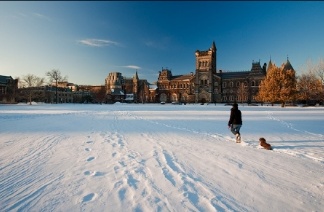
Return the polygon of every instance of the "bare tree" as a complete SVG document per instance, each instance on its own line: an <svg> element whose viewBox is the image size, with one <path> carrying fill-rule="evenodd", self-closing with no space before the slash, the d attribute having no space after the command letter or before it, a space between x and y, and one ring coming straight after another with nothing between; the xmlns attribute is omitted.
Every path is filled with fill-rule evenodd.
<svg viewBox="0 0 324 212"><path fill-rule="evenodd" d="M21 81L20 82L21 86L26 89L24 90L28 96L30 106L31 104L31 103L33 96L35 92L35 90L31 88L36 88L41 86L43 85L45 81L44 78L38 77L32 74L28 74L28 75L22 77Z"/></svg>
<svg viewBox="0 0 324 212"><path fill-rule="evenodd" d="M310 73L305 73L301 75L298 79L297 87L298 89L298 96L299 100L305 101L307 105L311 100L319 101L321 99L322 85L322 84L320 80L314 73L315 72L308 72Z"/></svg>
<svg viewBox="0 0 324 212"><path fill-rule="evenodd" d="M323 58L321 59L320 60L318 64L316 72L317 76L321 79L322 85L324 85L324 60Z"/></svg>
<svg viewBox="0 0 324 212"><path fill-rule="evenodd" d="M58 69L54 69L48 72L46 72L46 76L48 76L51 83L55 82L56 88L56 105L58 102L58 82L66 81L67 80L67 76L63 77L61 74L61 73Z"/></svg>
<svg viewBox="0 0 324 212"><path fill-rule="evenodd" d="M323 101L324 99L324 60L320 59L318 63L314 63L310 60L308 60L306 64L302 67L302 75L299 77L298 82L298 94L299 100L305 101L307 105L308 103L309 102L314 103L314 101L319 102Z"/></svg>

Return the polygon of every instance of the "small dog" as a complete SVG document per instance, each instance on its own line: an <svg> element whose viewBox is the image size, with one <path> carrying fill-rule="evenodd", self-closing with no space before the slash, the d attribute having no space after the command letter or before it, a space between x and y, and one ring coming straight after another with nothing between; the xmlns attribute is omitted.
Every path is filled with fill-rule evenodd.
<svg viewBox="0 0 324 212"><path fill-rule="evenodd" d="M265 138L261 138L259 139L260 143L260 147L261 145L264 149L271 150L272 150L272 148L270 144L266 142L266 139Z"/></svg>

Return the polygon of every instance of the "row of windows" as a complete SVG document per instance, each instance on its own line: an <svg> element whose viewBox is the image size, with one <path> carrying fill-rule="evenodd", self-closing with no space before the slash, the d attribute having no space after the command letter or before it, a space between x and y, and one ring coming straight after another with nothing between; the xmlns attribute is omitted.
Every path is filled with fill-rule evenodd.
<svg viewBox="0 0 324 212"><path fill-rule="evenodd" d="M6 88L4 87L0 87L0 94L6 94Z"/></svg>
<svg viewBox="0 0 324 212"><path fill-rule="evenodd" d="M71 94L63 93L64 94L58 93L58 96L63 96L64 98L64 96L69 97L73 96Z"/></svg>
<svg viewBox="0 0 324 212"><path fill-rule="evenodd" d="M251 81L251 86L258 86L259 83L255 81ZM234 87L234 81L233 83L232 81L228 83L229 85L229 87ZM239 87L241 84L242 83L238 81L237 83L236 81L236 87ZM227 82L223 82L223 87L224 89L227 85ZM244 82L244 86L246 86L249 84L246 82Z"/></svg>
<svg viewBox="0 0 324 212"><path fill-rule="evenodd" d="M203 85L208 85L208 80L206 78L205 80L201 80L200 84Z"/></svg>
<svg viewBox="0 0 324 212"><path fill-rule="evenodd" d="M198 66L199 67L207 67L209 64L209 62L207 61L199 61Z"/></svg>
<svg viewBox="0 0 324 212"><path fill-rule="evenodd" d="M185 83L187 84L179 84L177 87L177 84L170 85L160 85L161 90L162 89L183 88L189 88L189 83ZM227 84L230 87L234 87L234 82L230 81L232 82L223 82L223 88L227 87ZM206 79L202 80L200 80L200 85L208 85L209 83L210 82ZM258 86L259 83L255 81L251 81L251 86ZM237 87L241 86L242 83L238 81L238 82L235 83L236 87ZM248 84L247 82L243 82L244 86L247 86ZM214 86L218 86L218 82L216 82L215 81Z"/></svg>
<svg viewBox="0 0 324 212"><path fill-rule="evenodd" d="M247 96L243 96L243 100L241 96L223 96L222 100L225 101L229 101L227 100L232 101L239 101L237 102L242 101L246 101L248 100ZM252 99L255 100L255 96L252 96Z"/></svg>
<svg viewBox="0 0 324 212"><path fill-rule="evenodd" d="M242 101L242 98L240 96L236 96L235 98L235 96L231 96L227 97L228 96L223 96L223 101L228 101L226 100L233 101ZM244 96L243 99L243 101L247 101L247 96Z"/></svg>
<svg viewBox="0 0 324 212"><path fill-rule="evenodd" d="M159 87L162 89L167 89L171 88L169 89L176 88L189 88L189 83L185 83L187 84L179 84L177 87L177 84L169 85L171 86L167 85L160 85Z"/></svg>

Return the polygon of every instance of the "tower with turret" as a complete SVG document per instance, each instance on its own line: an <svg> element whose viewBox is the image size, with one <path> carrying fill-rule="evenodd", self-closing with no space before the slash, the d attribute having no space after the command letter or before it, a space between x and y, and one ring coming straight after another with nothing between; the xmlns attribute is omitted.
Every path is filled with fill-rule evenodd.
<svg viewBox="0 0 324 212"><path fill-rule="evenodd" d="M211 46L208 50L204 51L199 51L198 49L195 53L196 58L195 83L195 101L198 102L214 102L214 95L213 93L214 89L214 85L216 70L217 61L216 60L216 55L217 51L216 46L214 41Z"/></svg>

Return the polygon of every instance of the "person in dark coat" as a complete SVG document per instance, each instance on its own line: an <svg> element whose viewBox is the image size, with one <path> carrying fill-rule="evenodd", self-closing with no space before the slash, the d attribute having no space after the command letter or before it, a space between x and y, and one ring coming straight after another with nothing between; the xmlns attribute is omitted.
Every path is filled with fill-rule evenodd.
<svg viewBox="0 0 324 212"><path fill-rule="evenodd" d="M242 117L241 112L238 108L238 104L236 103L234 103L232 108L231 109L230 118L228 122L228 126L233 134L236 136L236 141L237 143L241 142L241 138L240 129L242 125Z"/></svg>

